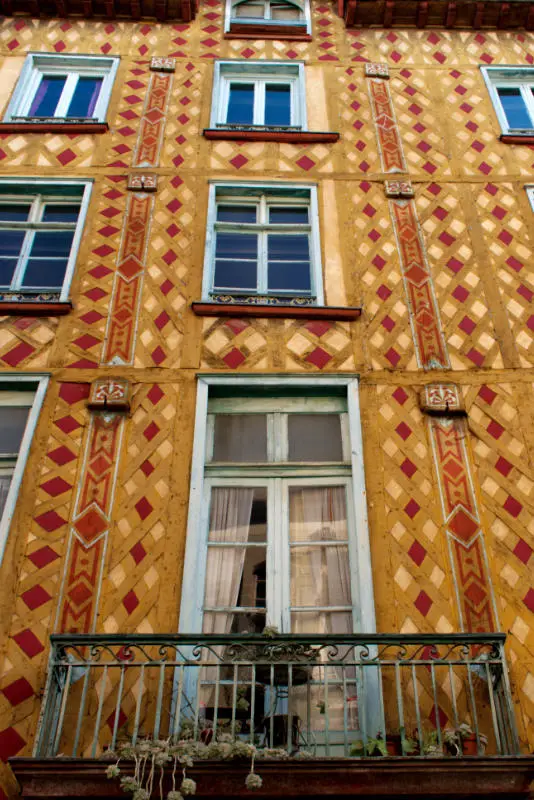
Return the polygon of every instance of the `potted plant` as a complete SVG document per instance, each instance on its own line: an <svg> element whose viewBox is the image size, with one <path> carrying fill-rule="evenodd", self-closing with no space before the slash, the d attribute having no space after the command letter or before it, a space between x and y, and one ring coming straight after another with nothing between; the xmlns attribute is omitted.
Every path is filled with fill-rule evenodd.
<svg viewBox="0 0 534 800"><path fill-rule="evenodd" d="M451 728L445 729L443 738L446 747L449 753L454 756L466 755L471 756L476 756L484 753L487 745L487 737L483 734L478 734L478 743L476 734L468 723L464 722L456 728Z"/></svg>
<svg viewBox="0 0 534 800"><path fill-rule="evenodd" d="M416 753L418 749L417 742L412 738L406 736L406 732L404 727L401 727L398 733L387 734L386 739L386 744L388 755L393 756L407 756Z"/></svg>
<svg viewBox="0 0 534 800"><path fill-rule="evenodd" d="M423 755L428 756L443 756L444 752L443 749L443 745L440 745L438 738L437 731L434 730L429 733L426 733L423 738Z"/></svg>
<svg viewBox="0 0 534 800"><path fill-rule="evenodd" d="M387 756L388 752L386 743L380 731L375 738L367 737L366 741L358 740L351 746L350 755L360 757L374 757Z"/></svg>

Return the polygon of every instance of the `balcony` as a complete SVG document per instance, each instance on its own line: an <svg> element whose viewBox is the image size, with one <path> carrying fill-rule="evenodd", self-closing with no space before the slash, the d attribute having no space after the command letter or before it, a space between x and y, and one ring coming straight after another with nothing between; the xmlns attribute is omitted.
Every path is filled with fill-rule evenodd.
<svg viewBox="0 0 534 800"><path fill-rule="evenodd" d="M256 772L264 778L258 797L321 796L397 797L406 794L428 797L526 797L534 772L534 757L521 755L504 652L505 634L406 635L226 635L61 635L53 636L50 667L33 758L11 759L24 797L123 797L118 779L106 780L104 761L128 742L135 746L148 739L198 743L191 774L198 783L198 796L235 797L247 793L243 782L251 764L240 759L217 761L233 741L256 746ZM164 797L171 787L172 764L162 769ZM133 774L133 761L121 763L121 775Z"/></svg>

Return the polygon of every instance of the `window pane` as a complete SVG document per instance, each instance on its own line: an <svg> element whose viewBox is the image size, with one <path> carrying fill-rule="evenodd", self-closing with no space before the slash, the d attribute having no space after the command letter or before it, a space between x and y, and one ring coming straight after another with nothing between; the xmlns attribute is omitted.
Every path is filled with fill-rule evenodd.
<svg viewBox="0 0 534 800"><path fill-rule="evenodd" d="M12 477L12 473L10 474L5 473L0 476L0 519L2 515L4 510L4 509Z"/></svg>
<svg viewBox="0 0 534 800"><path fill-rule="evenodd" d="M48 117L54 116L55 111L64 87L66 80L66 76L48 76L44 75L42 79L29 110L29 116Z"/></svg>
<svg viewBox="0 0 534 800"><path fill-rule="evenodd" d="M270 291L289 291L305 293L310 293L311 289L310 268L309 262L287 262L278 261L274 262L269 262L268 273L268 287Z"/></svg>
<svg viewBox="0 0 534 800"><path fill-rule="evenodd" d="M334 461L339 462L343 460L341 432L340 418L338 414L289 414L288 419L288 430L289 450L288 457L290 461Z"/></svg>
<svg viewBox="0 0 534 800"><path fill-rule="evenodd" d="M533 123L530 118L519 88L498 88L498 94L510 128L529 129L533 127Z"/></svg>
<svg viewBox="0 0 534 800"><path fill-rule="evenodd" d="M0 258L0 285L5 287L10 285L12 281L14 272L17 265L17 259L10 259Z"/></svg>
<svg viewBox="0 0 534 800"><path fill-rule="evenodd" d="M271 15L272 19L279 20L295 21L300 19L302 15L301 11L295 6L285 3L271 3Z"/></svg>
<svg viewBox="0 0 534 800"><path fill-rule="evenodd" d="M329 545L331 546L307 546L295 547L291 549L291 606L350 606L351 599L349 562L347 546Z"/></svg>
<svg viewBox="0 0 534 800"><path fill-rule="evenodd" d="M257 259L257 234L227 233L218 232L216 239L216 258L226 258L230 257L234 258Z"/></svg>
<svg viewBox="0 0 534 800"><path fill-rule="evenodd" d="M205 612L203 630L207 633L225 633L241 631L259 632L263 630L266 595L266 546L245 546L251 543L265 543L267 538L267 497L265 488L218 487L213 489L211 495L209 541L205 588L204 607L221 609L221 612ZM259 609L245 614L236 614L229 610L238 606ZM213 546L214 542L242 545L230 547Z"/></svg>
<svg viewBox="0 0 534 800"><path fill-rule="evenodd" d="M42 222L55 222L76 223L78 218L79 210L79 206L72 204L68 205L50 204L46 204L43 213Z"/></svg>
<svg viewBox="0 0 534 800"><path fill-rule="evenodd" d="M309 260L309 240L307 234L294 235L274 234L268 235L268 255L269 261L273 261L278 260L287 261L293 258L296 260Z"/></svg>
<svg viewBox="0 0 534 800"><path fill-rule="evenodd" d="M308 224L309 220L307 207L271 207L269 210L269 219L271 224Z"/></svg>
<svg viewBox="0 0 534 800"><path fill-rule="evenodd" d="M35 234L30 255L32 257L45 257L50 256L55 257L68 256L72 245L72 241L74 233L73 231L40 231Z"/></svg>
<svg viewBox="0 0 534 800"><path fill-rule="evenodd" d="M20 253L26 233L24 230L2 230L0 233L0 256L5 256L18 257Z"/></svg>
<svg viewBox="0 0 534 800"><path fill-rule="evenodd" d="M0 406L0 454L4 455L18 453L24 432L27 419L30 410L28 407L12 406Z"/></svg>
<svg viewBox="0 0 534 800"><path fill-rule="evenodd" d="M354 632L352 617L352 612L348 611L342 612L313 611L311 612L291 612L291 632L297 634L326 634L330 633L342 635Z"/></svg>
<svg viewBox="0 0 534 800"><path fill-rule="evenodd" d="M67 114L68 117L92 117L100 92L103 80L102 78L83 77L79 77Z"/></svg>
<svg viewBox="0 0 534 800"><path fill-rule="evenodd" d="M217 205L217 220L223 222L246 223L256 223L256 206L233 206Z"/></svg>
<svg viewBox="0 0 534 800"><path fill-rule="evenodd" d="M265 91L265 117L264 124L278 126L278 125L287 126L291 124L291 91L289 85L267 84Z"/></svg>
<svg viewBox="0 0 534 800"><path fill-rule="evenodd" d="M255 262L240 262L222 261L218 260L215 264L214 291L230 291L234 290L239 291L256 291L257 287L257 266Z"/></svg>
<svg viewBox="0 0 534 800"><path fill-rule="evenodd" d="M310 487L292 486L289 490L290 512L290 542L305 541L311 542L332 541L347 541L346 490L344 486Z"/></svg>
<svg viewBox="0 0 534 800"><path fill-rule="evenodd" d="M264 5L263 3L256 4L254 3L242 3L234 7L234 14L236 17L255 18L263 18L265 14Z"/></svg>
<svg viewBox="0 0 534 800"><path fill-rule="evenodd" d="M254 96L254 84L242 84L232 83L230 86L229 100L228 105L226 122L229 124L253 124Z"/></svg>
<svg viewBox="0 0 534 800"><path fill-rule="evenodd" d="M27 288L32 287L40 287L60 289L63 284L67 263L67 259L41 258L43 259L29 259L24 274L22 285Z"/></svg>
<svg viewBox="0 0 534 800"><path fill-rule="evenodd" d="M15 203L11 204L0 204L0 221L27 221L31 206L30 204L22 204ZM4 236L3 232L0 236Z"/></svg>
<svg viewBox="0 0 534 800"><path fill-rule="evenodd" d="M265 462L267 458L267 433L266 416L262 414L216 414L215 419L213 460L228 462Z"/></svg>

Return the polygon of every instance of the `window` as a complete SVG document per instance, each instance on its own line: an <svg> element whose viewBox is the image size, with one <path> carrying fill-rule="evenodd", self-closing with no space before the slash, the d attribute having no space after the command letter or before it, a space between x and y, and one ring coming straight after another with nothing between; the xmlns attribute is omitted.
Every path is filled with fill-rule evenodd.
<svg viewBox="0 0 534 800"><path fill-rule="evenodd" d="M212 127L243 128L265 127L306 129L306 114L304 84L304 64L255 63L240 64L233 62L216 62L212 109Z"/></svg>
<svg viewBox="0 0 534 800"><path fill-rule="evenodd" d="M0 299L30 299L45 295L44 299L66 300L89 198L90 186L89 182L47 182L34 179L20 178L0 181Z"/></svg>
<svg viewBox="0 0 534 800"><path fill-rule="evenodd" d="M256 303L259 295L269 302L313 304L323 305L322 278L317 225L318 213L315 187L301 187L284 184L263 186L219 184L210 186L210 201L203 294L204 298L226 302L232 298L253 298Z"/></svg>
<svg viewBox="0 0 534 800"><path fill-rule="evenodd" d="M5 121L34 122L43 121L68 122L104 122L112 85L119 59L87 56L66 56L42 54L30 54L27 58L13 96L5 116Z"/></svg>
<svg viewBox="0 0 534 800"><path fill-rule="evenodd" d="M246 32L247 28L255 31L281 35L285 33L302 34L309 34L311 30L311 22L308 0L227 0L226 19L226 31L234 32Z"/></svg>
<svg viewBox="0 0 534 800"><path fill-rule="evenodd" d="M238 378L205 375L199 379L186 554L180 622L181 632L227 635L262 632L266 626L276 626L280 633L345 635L357 631L373 632L375 623L362 465L357 381L348 378L308 379L265 376ZM324 687L319 685L322 666L318 663L309 683L293 674L291 693L294 714L309 721L310 736L320 748L324 742L324 719L320 713ZM347 673L345 682L335 670L328 678L330 733L339 732L341 746L347 700L358 697L357 679ZM289 696L287 690L269 696L270 675L261 678L259 666L253 696L260 718L285 711L278 701ZM218 702L220 719L231 717L234 671L221 669L221 691ZM207 669L201 678L199 703L205 706L208 718L213 718L214 673ZM252 703L250 684L241 672L241 691L247 691ZM369 717L380 707L378 687L374 709L368 709ZM190 704L197 685L186 687ZM358 730L357 714L347 727Z"/></svg>
<svg viewBox="0 0 534 800"><path fill-rule="evenodd" d="M483 75L491 97L503 134L534 134L534 70L526 68L508 67L496 67L494 68L482 68Z"/></svg>
<svg viewBox="0 0 534 800"><path fill-rule="evenodd" d="M23 377L3 375L0 384L0 564L4 553L10 523L13 515L26 461L34 430L45 394L48 378L27 375Z"/></svg>

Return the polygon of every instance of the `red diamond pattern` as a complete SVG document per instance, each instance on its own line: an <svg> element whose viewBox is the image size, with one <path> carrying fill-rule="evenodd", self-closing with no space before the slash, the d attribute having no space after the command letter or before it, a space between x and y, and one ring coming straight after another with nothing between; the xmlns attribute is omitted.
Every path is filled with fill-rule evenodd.
<svg viewBox="0 0 534 800"><path fill-rule="evenodd" d="M39 584L24 592L21 594L21 598L30 610L34 610L42 605L51 599L51 595Z"/></svg>
<svg viewBox="0 0 534 800"><path fill-rule="evenodd" d="M72 488L70 484L60 477L56 477L42 484L41 483L41 488L51 496L55 497L63 493L69 489Z"/></svg>
<svg viewBox="0 0 534 800"><path fill-rule="evenodd" d="M142 520L146 519L154 509L146 497L142 497L135 505L135 507L141 519Z"/></svg>
<svg viewBox="0 0 534 800"><path fill-rule="evenodd" d="M14 640L21 649L29 658L33 658L44 650L44 646L33 632L28 629L25 629L13 636Z"/></svg>
<svg viewBox="0 0 534 800"><path fill-rule="evenodd" d="M27 556L38 569L42 569L50 563L59 558L59 555L50 547L47 545Z"/></svg>
<svg viewBox="0 0 534 800"><path fill-rule="evenodd" d="M14 707L19 705L26 700L34 696L34 691L30 683L23 677L22 677L14 681L2 689L2 692L10 704Z"/></svg>
<svg viewBox="0 0 534 800"><path fill-rule="evenodd" d="M35 520L42 528L48 532L52 532L67 523L66 521L54 511L52 510L34 518Z"/></svg>

